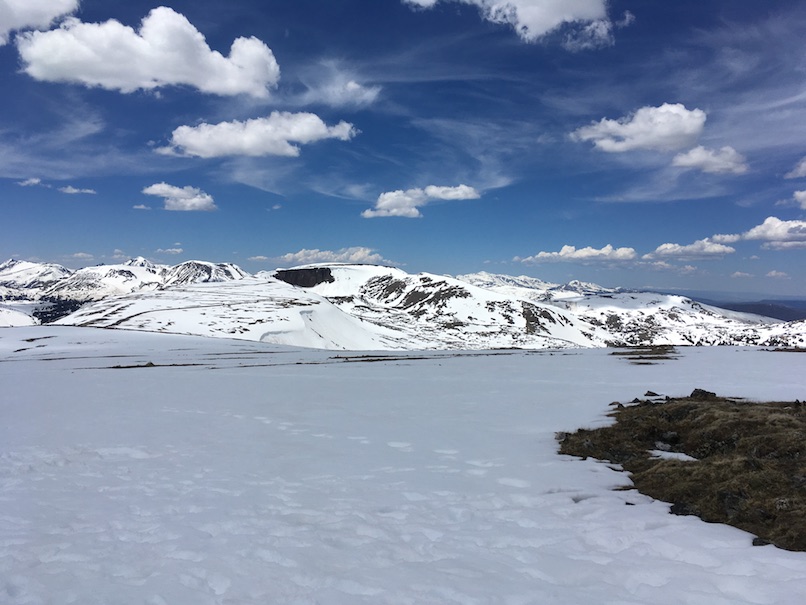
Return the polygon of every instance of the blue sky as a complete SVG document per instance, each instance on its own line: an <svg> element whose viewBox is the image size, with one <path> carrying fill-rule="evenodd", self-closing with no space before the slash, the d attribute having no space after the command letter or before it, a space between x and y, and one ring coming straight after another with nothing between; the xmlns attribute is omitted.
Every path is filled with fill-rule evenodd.
<svg viewBox="0 0 806 605"><path fill-rule="evenodd" d="M234 262L249 271L330 260L397 264L406 270L455 274L479 271L530 275L553 281L584 280L617 286L806 296L806 57L801 36L806 29L806 5L797 1L497 0L178 0L164 5L131 0L0 0L0 203L2 207L1 257L58 262L73 268L141 255L170 265L190 258Z"/></svg>

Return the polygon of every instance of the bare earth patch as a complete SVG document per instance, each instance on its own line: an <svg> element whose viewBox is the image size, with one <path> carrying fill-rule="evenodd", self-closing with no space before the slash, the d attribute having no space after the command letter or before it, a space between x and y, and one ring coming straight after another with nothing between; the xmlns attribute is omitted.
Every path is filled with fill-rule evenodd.
<svg viewBox="0 0 806 605"><path fill-rule="evenodd" d="M610 415L616 420L614 425L593 430L581 429L572 434L559 433L560 453L603 460L617 464L631 474L635 487L648 496L672 503L671 513L696 515L708 522L727 523L756 535L755 545L771 543L788 550L806 551L806 404L800 401L758 403L723 397L696 388L690 397L663 398L651 392L627 405L613 403L616 408Z"/></svg>

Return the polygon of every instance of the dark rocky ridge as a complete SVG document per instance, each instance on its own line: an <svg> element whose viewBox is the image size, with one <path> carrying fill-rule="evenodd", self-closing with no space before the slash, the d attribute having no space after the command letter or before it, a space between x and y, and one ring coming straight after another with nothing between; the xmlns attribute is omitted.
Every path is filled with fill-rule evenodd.
<svg viewBox="0 0 806 605"><path fill-rule="evenodd" d="M335 281L329 268L323 267L306 268L281 270L275 271L275 277L279 280L294 286L306 288L313 287L322 283L331 283Z"/></svg>

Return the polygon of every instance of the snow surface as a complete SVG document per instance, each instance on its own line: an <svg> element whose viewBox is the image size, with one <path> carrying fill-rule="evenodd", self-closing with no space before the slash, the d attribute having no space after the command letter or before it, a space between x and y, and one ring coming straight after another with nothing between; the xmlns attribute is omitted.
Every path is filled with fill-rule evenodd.
<svg viewBox="0 0 806 605"><path fill-rule="evenodd" d="M29 314L5 305L0 305L0 327L8 327L29 326L36 325L38 322Z"/></svg>
<svg viewBox="0 0 806 605"><path fill-rule="evenodd" d="M630 483L627 476L602 463L558 455L554 432L604 425L611 400L627 401L649 389L665 395L685 395L697 386L733 397L805 399L802 355L735 347L680 349L676 358L641 366L601 349L550 351L334 353L244 341L48 325L0 330L0 602L12 605L133 603L151 605L298 604L509 604L796 605L806 593L806 554L750 545L753 536L733 528L669 514L669 506L632 491L613 491Z"/></svg>
<svg viewBox="0 0 806 605"><path fill-rule="evenodd" d="M399 343L391 330L370 324L344 313L324 298L312 292L272 279L245 278L235 281L200 283L118 297L111 297L84 307L55 323L62 325L77 325L243 339L314 348L366 350L414 348L424 343L416 340Z"/></svg>

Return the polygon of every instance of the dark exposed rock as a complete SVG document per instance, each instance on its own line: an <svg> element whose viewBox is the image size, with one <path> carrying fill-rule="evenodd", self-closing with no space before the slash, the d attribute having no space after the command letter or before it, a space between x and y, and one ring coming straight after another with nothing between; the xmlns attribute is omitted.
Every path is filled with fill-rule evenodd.
<svg viewBox="0 0 806 605"><path fill-rule="evenodd" d="M717 397L716 393L705 390L699 388L695 388L692 392L689 397L692 399L703 400L713 400Z"/></svg>
<svg viewBox="0 0 806 605"><path fill-rule="evenodd" d="M84 305L87 301L79 301L67 299L55 299L45 299L43 302L32 314L41 324L45 324L53 322L74 312Z"/></svg>
<svg viewBox="0 0 806 605"><path fill-rule="evenodd" d="M313 287L322 283L331 283L335 281L329 268L325 267L313 267L306 268L283 270L276 270L275 277L284 282L299 287L308 288Z"/></svg>
<svg viewBox="0 0 806 605"><path fill-rule="evenodd" d="M698 513L690 505L681 502L673 503L670 509L670 513L673 514L683 516L691 515L695 515Z"/></svg>

